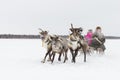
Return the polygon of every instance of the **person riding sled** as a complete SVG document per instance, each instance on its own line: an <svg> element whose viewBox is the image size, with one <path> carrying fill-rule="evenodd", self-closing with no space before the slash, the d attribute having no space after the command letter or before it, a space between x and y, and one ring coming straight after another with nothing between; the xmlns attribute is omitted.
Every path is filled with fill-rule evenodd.
<svg viewBox="0 0 120 80"><path fill-rule="evenodd" d="M100 48L100 50L101 48L103 52L104 52L106 48L105 47L104 42L105 44L105 37L103 33L102 34L102 30L100 26L97 26L95 31L92 36L92 41L90 45L92 47L96 50Z"/></svg>
<svg viewBox="0 0 120 80"><path fill-rule="evenodd" d="M85 40L87 41L88 45L91 45L92 41L92 34L93 36L92 28L91 30L90 28L85 36Z"/></svg>

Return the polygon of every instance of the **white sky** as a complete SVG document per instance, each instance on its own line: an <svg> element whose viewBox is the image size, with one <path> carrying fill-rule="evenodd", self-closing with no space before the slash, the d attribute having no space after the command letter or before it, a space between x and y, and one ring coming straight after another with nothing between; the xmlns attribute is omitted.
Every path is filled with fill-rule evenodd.
<svg viewBox="0 0 120 80"><path fill-rule="evenodd" d="M84 31L84 34L87 30L88 29L96 29L94 28L98 25L102 27L103 29L103 33L106 35L113 35L120 36L120 0L0 0L0 34L6 34L10 33L17 34L38 34L38 28L42 28L49 31L50 33L57 34L69 34L70 23L72 23L77 27L83 27Z"/></svg>

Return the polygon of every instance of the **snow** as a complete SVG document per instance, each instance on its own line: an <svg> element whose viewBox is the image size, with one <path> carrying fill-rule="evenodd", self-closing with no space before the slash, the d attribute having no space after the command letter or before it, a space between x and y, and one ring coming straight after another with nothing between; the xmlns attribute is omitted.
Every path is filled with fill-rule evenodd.
<svg viewBox="0 0 120 80"><path fill-rule="evenodd" d="M63 63L63 58L61 63L57 59L58 55L57 54L54 62L52 65L51 63L46 61L46 63L41 63L41 61L45 55L46 49L42 48L41 40L39 39L0 39L0 80L42 80L40 79L47 80L89 80L120 80L120 75L119 77L120 71L120 55L119 51L120 47L120 40L107 40L105 46L106 44L107 49L105 53L105 55L100 55L95 53L91 55L92 56L87 55L87 61L85 64L83 61L83 55L81 55L79 54L76 61L78 61L74 64L75 63L71 63L71 55L69 51L68 56L69 60L65 63Z"/></svg>

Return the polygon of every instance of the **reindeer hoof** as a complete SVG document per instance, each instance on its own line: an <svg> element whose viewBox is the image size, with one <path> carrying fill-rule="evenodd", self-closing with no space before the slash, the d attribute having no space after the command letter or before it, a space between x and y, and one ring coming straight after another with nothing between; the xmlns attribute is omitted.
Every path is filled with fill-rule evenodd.
<svg viewBox="0 0 120 80"><path fill-rule="evenodd" d="M68 60L68 58L65 59Z"/></svg>
<svg viewBox="0 0 120 80"><path fill-rule="evenodd" d="M61 59L58 59L58 61L61 61Z"/></svg>
<svg viewBox="0 0 120 80"><path fill-rule="evenodd" d="M75 61L73 60L70 62L75 63Z"/></svg>
<svg viewBox="0 0 120 80"><path fill-rule="evenodd" d="M41 63L45 63L45 61L41 61Z"/></svg>
<svg viewBox="0 0 120 80"><path fill-rule="evenodd" d="M65 63L67 61L65 60L63 63Z"/></svg>
<svg viewBox="0 0 120 80"><path fill-rule="evenodd" d="M86 60L83 61L86 62Z"/></svg>
<svg viewBox="0 0 120 80"><path fill-rule="evenodd" d="M47 61L51 61L49 58Z"/></svg>

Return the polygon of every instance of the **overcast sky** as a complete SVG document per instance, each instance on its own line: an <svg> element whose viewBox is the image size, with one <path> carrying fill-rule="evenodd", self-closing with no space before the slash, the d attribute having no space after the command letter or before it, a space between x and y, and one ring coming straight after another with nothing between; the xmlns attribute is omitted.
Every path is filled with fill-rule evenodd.
<svg viewBox="0 0 120 80"><path fill-rule="evenodd" d="M0 34L38 34L39 31L38 28L41 28L48 31L53 34L69 34L70 23L74 23L72 24L76 27L83 27L84 31L85 34L87 30L88 29L92 29L94 30L96 26L101 26L104 34L107 35L113 35L120 36L120 0L0 0Z"/></svg>

